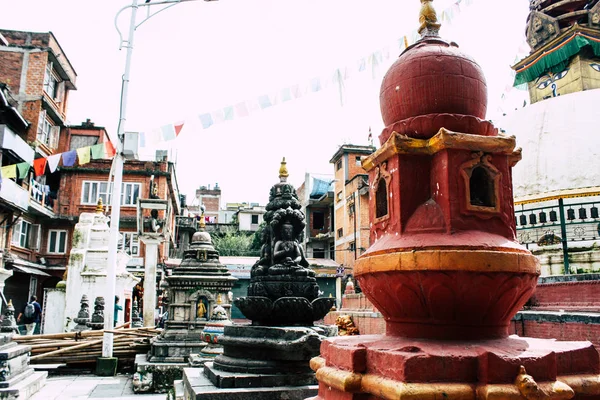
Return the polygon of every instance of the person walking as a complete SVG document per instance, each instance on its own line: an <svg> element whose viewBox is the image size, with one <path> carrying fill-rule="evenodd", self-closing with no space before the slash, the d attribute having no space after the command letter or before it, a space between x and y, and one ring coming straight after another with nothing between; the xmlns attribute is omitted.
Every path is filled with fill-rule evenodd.
<svg viewBox="0 0 600 400"><path fill-rule="evenodd" d="M31 296L30 300L24 308L23 312L18 315L17 321L25 324L26 330L26 335L33 335L35 331L36 326L40 323L40 318L42 311L40 304L37 301L37 296Z"/></svg>
<svg viewBox="0 0 600 400"><path fill-rule="evenodd" d="M123 310L122 306L118 304L120 299L118 296L115 296L115 300L114 305L115 303L114 310L114 324L115 328L117 326L118 318L118 311Z"/></svg>

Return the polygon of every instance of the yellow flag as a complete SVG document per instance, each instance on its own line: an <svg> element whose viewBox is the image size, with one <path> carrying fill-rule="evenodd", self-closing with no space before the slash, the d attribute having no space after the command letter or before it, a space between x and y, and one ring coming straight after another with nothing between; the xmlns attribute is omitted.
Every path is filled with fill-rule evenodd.
<svg viewBox="0 0 600 400"><path fill-rule="evenodd" d="M77 152L79 165L83 165L86 164L90 162L90 146L87 146L82 148L76 149Z"/></svg>
<svg viewBox="0 0 600 400"><path fill-rule="evenodd" d="M17 175L17 171L16 164L12 164L14 165L10 165L3 167L2 167L0 172L3 179L17 178L16 177Z"/></svg>

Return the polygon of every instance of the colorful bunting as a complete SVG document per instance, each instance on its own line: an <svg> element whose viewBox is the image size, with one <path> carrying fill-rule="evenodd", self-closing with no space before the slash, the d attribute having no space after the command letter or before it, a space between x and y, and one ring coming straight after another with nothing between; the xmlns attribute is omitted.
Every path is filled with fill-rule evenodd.
<svg viewBox="0 0 600 400"><path fill-rule="evenodd" d="M174 127L174 125L170 124L161 127L161 129L162 137L164 141L168 141L176 139L177 136Z"/></svg>
<svg viewBox="0 0 600 400"><path fill-rule="evenodd" d="M91 158L94 159L101 159L105 158L105 147L104 143L101 143L91 146Z"/></svg>
<svg viewBox="0 0 600 400"><path fill-rule="evenodd" d="M7 166L0 168L0 172L3 178L16 178L17 176L17 172L16 163L12 165Z"/></svg>
<svg viewBox="0 0 600 400"><path fill-rule="evenodd" d="M61 158L61 154L57 154L50 156L47 158L48 162L48 166L50 173L54 173L58 167Z"/></svg>
<svg viewBox="0 0 600 400"><path fill-rule="evenodd" d="M174 127L176 136L178 136L182 129L184 124L184 122L181 122L174 124ZM109 143L111 142L106 142Z"/></svg>
<svg viewBox="0 0 600 400"><path fill-rule="evenodd" d="M264 109L272 106L271 101L268 95L263 95L258 98L258 101L261 109Z"/></svg>
<svg viewBox="0 0 600 400"><path fill-rule="evenodd" d="M75 163L77 159L77 154L76 150L66 152L62 153L62 162L63 166L70 167L72 167Z"/></svg>
<svg viewBox="0 0 600 400"><path fill-rule="evenodd" d="M206 129L213 125L212 115L207 113L205 114L200 115L200 118L203 128Z"/></svg>
<svg viewBox="0 0 600 400"><path fill-rule="evenodd" d="M105 143L104 141L105 147L105 154L106 158L111 158L116 155L116 150L112 143L113 142L107 141Z"/></svg>
<svg viewBox="0 0 600 400"><path fill-rule="evenodd" d="M18 179L22 179L27 177L28 174L31 167L27 162L23 162L16 165L17 167L17 171Z"/></svg>
<svg viewBox="0 0 600 400"><path fill-rule="evenodd" d="M249 115L248 109L246 105L246 103L242 102L237 104L236 104L235 108L236 114L240 117L245 117Z"/></svg>
<svg viewBox="0 0 600 400"><path fill-rule="evenodd" d="M76 149L79 161L79 165L84 165L90 162L90 146L87 146L82 148Z"/></svg>
<svg viewBox="0 0 600 400"><path fill-rule="evenodd" d="M39 158L34 160L34 167L35 175L38 176L44 175L47 163L47 159L45 158Z"/></svg>

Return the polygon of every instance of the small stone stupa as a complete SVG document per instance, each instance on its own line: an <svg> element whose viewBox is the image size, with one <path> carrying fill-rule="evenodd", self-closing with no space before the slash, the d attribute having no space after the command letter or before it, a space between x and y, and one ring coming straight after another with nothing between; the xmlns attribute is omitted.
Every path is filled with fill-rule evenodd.
<svg viewBox="0 0 600 400"><path fill-rule="evenodd" d="M166 277L166 286L168 293L168 301L167 305L168 315L163 332L153 343L148 355L137 355L136 360L136 382L140 382L139 386L134 386L135 392L166 392L171 388L175 379L181 379L183 368L188 366L190 354L199 354L207 344L202 339L202 332L207 323L211 323L211 318L217 308L224 311L230 319L231 306L228 294L237 280L219 260L219 253L213 246L210 234L204 231L194 233L189 249L185 251L181 264L172 270L172 274Z"/></svg>
<svg viewBox="0 0 600 400"><path fill-rule="evenodd" d="M422 0L421 40L406 49L384 77L380 95L382 116L386 126L380 136L381 148L362 162L370 177L370 222L371 246L356 262L354 274L364 294L385 317L387 334L330 338L322 343L320 356L310 361L319 381L318 400L374 399L598 399L600 395L600 361L598 352L590 342L570 342L509 336L508 328L511 319L533 293L540 271L539 260L516 241L511 169L521 158L521 151L515 147L515 137L502 135L485 117L487 104L486 82L479 64L437 35L438 24L430 0Z"/></svg>
<svg viewBox="0 0 600 400"><path fill-rule="evenodd" d="M211 399L230 399L242 388L251 398L255 390L258 398L271 399L285 398L290 400L301 399L316 393L315 376L309 367L309 360L318 354L321 341L326 337L334 335L337 331L335 326L314 326L312 322L322 319L329 311L335 302L335 298L318 298L319 287L314 273L309 267L299 243L305 226L305 218L294 187L287 182L288 172L284 158L279 171L280 181L271 188L269 199L264 217L267 227L262 238L261 259L251 268L251 279L247 297L234 299L234 303L246 317L252 321L252 325L230 325L224 327L224 334L218 338L223 347L223 354L215 357L214 362L205 362L203 374L193 369L185 369L185 398L197 398L198 393L209 394Z"/></svg>

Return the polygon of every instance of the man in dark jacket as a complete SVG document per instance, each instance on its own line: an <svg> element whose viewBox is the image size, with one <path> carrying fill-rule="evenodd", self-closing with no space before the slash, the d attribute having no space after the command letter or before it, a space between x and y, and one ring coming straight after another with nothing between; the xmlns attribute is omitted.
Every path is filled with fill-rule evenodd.
<svg viewBox="0 0 600 400"><path fill-rule="evenodd" d="M26 328L26 335L33 335L37 324L39 324L42 311L40 304L37 301L37 297L31 295L30 302L26 304L24 308L22 313L20 313L17 319L17 322L25 324Z"/></svg>

